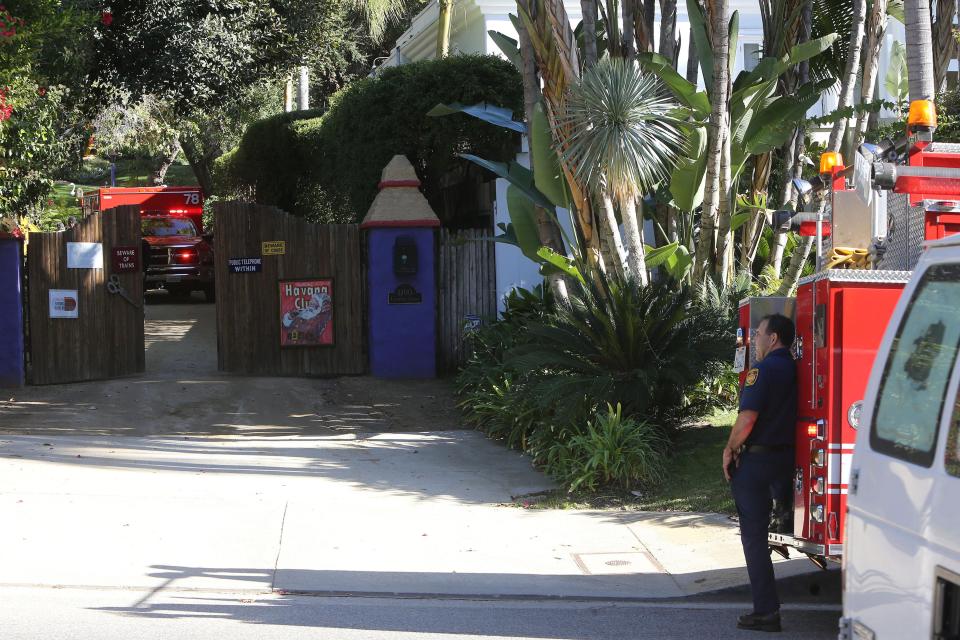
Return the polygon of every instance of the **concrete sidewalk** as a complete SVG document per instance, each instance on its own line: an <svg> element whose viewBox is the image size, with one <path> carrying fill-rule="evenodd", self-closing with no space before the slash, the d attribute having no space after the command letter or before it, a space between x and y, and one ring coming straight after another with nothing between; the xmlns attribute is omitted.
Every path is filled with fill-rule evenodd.
<svg viewBox="0 0 960 640"><path fill-rule="evenodd" d="M512 507L510 498L553 487L524 457L467 430L426 433L342 434L298 436L162 436L146 437L0 436L0 584L51 585L325 593L430 594L461 596L518 596L623 599L680 597L747 583L736 525L723 516L696 514L660 514L619 511L542 511ZM777 563L778 577L814 570L806 559Z"/></svg>

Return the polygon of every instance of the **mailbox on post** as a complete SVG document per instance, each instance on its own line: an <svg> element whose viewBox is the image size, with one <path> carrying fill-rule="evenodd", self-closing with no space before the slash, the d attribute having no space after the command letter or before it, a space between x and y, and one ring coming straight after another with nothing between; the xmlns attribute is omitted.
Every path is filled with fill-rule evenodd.
<svg viewBox="0 0 960 640"><path fill-rule="evenodd" d="M418 187L420 183L413 167L405 156L394 156L383 172L379 192L360 228L366 232L368 262L369 326L369 350L371 374L386 378L424 378L436 376L437 302L435 273L434 236L440 222Z"/></svg>

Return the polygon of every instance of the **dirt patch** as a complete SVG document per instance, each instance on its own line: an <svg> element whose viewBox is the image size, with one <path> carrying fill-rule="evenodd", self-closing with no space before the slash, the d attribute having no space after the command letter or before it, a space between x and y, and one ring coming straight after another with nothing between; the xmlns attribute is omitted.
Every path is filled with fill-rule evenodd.
<svg viewBox="0 0 960 640"><path fill-rule="evenodd" d="M369 377L345 377L334 380L325 394L325 401L329 405L346 409L366 410L371 417L376 418L380 425L391 431L425 431L465 429L462 415L457 408L453 384L451 380L382 380Z"/></svg>

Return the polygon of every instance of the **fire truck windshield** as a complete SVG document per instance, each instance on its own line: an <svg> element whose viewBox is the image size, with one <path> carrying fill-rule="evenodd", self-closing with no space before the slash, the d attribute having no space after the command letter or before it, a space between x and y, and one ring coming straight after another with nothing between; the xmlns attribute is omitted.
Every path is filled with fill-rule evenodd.
<svg viewBox="0 0 960 640"><path fill-rule="evenodd" d="M153 237L193 237L197 235L196 229L191 220L183 218L165 217L158 217L156 218L146 218L142 220L142 235Z"/></svg>

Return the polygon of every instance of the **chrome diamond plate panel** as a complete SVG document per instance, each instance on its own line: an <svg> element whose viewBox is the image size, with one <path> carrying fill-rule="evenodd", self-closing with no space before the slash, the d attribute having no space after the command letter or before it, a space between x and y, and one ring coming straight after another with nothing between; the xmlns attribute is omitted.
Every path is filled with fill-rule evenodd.
<svg viewBox="0 0 960 640"><path fill-rule="evenodd" d="M948 153L956 153L960 154L960 144L954 143L934 142L929 145L928 149L933 152Z"/></svg>
<svg viewBox="0 0 960 640"><path fill-rule="evenodd" d="M908 195L889 192L887 196L887 236L882 244L884 251L877 263L878 269L910 271L918 260L923 247L924 237L924 213L920 207L909 207Z"/></svg>
<svg viewBox="0 0 960 640"><path fill-rule="evenodd" d="M841 269L828 269L804 278L799 281L800 285L825 280L836 282L904 283L908 282L912 274L911 271L901 270L842 269Z"/></svg>

